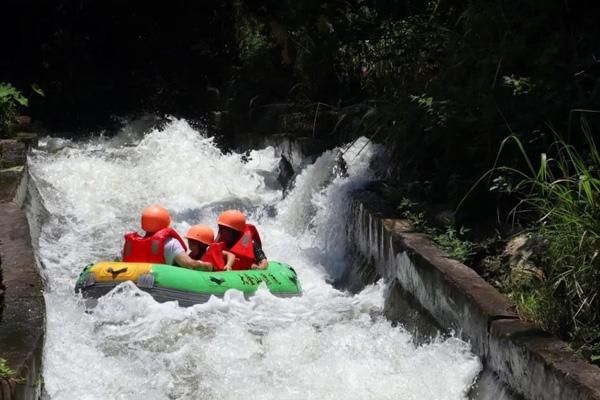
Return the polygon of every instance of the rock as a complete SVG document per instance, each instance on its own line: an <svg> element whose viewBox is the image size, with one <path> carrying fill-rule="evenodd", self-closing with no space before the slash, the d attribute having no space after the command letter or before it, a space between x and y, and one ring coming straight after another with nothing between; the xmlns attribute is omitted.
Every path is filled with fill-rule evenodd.
<svg viewBox="0 0 600 400"><path fill-rule="evenodd" d="M542 269L536 266L540 263L541 259L545 253L547 248L547 243L544 238L538 235L528 234L521 234L511 239L507 244L502 254L504 257L508 257L508 263L511 270L511 279L514 283L518 281L522 283L531 279L544 279L545 275Z"/></svg>
<svg viewBox="0 0 600 400"><path fill-rule="evenodd" d="M277 179L283 189L285 194L287 189L290 182L294 176L295 172L291 164L284 155L282 155L278 164L278 168Z"/></svg>

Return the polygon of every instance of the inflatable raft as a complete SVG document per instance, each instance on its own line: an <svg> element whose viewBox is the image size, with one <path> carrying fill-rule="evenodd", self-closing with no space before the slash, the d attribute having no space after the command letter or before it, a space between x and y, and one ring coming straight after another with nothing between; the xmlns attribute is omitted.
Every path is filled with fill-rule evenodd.
<svg viewBox="0 0 600 400"><path fill-rule="evenodd" d="M163 302L177 300L181 306L188 306L205 302L212 296L223 296L228 289L236 289L243 292L246 297L251 296L263 282L274 295L281 297L289 297L301 295L301 287L294 269L287 264L271 261L267 269L263 270L252 270L209 272L188 269L162 264L111 262L105 262L87 265L80 275L76 284L75 290L82 293L84 297L96 299L104 295L124 281L133 281L140 289L149 293L159 302Z"/></svg>

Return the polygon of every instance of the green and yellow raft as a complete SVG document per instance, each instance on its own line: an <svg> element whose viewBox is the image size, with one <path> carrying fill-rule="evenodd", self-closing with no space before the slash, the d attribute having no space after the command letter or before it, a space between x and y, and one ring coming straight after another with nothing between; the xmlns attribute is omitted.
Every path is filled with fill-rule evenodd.
<svg viewBox="0 0 600 400"><path fill-rule="evenodd" d="M104 295L124 281L132 281L142 290L148 292L159 302L163 302L177 300L181 306L188 306L205 302L212 296L222 297L228 289L236 289L244 293L246 297L253 295L261 284L265 284L272 294L281 297L290 297L300 295L302 290L295 271L287 264L271 261L267 269L263 270L253 270L210 272L193 270L162 264L114 262L103 261L86 266L80 275L76 284L75 290L82 293L85 298L98 298Z"/></svg>

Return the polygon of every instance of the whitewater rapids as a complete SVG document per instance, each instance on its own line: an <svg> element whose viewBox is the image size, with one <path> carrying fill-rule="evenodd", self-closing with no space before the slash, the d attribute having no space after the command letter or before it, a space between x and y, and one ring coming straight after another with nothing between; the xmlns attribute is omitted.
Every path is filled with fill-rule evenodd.
<svg viewBox="0 0 600 400"><path fill-rule="evenodd" d="M55 399L346 399L445 400L464 399L482 367L466 343L456 338L439 338L418 346L403 327L395 327L383 317L384 284L380 282L352 295L334 289L327 281L349 265L345 229L349 211L348 193L370 180L382 149L363 138L344 148L326 152L297 176L294 187L284 199L281 190L267 186L265 179L279 163L273 148L252 151L248 157L234 153L224 154L202 130L193 129L185 120L172 119L164 126L139 135L126 131L112 138L93 136L86 140L43 138L28 160L31 181L39 196L39 205L29 204L28 211L36 252L46 284L47 330L43 362L45 397ZM213 298L207 303L184 309L172 302L161 305L129 283L102 299L92 312L86 312L83 300L72 291L77 276L86 263L112 259L120 253L124 232L139 229L139 214L144 206L159 202L171 211L175 229L183 234L192 223L214 223L224 208L241 207L261 232L267 257L294 265L305 292L301 298L279 299L263 289L247 302L239 292L231 291L222 299ZM334 173L340 150L347 165L347 176Z"/></svg>

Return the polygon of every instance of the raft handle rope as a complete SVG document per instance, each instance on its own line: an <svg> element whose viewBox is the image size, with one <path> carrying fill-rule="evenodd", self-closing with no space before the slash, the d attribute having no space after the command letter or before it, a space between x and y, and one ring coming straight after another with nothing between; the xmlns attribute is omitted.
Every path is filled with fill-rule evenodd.
<svg viewBox="0 0 600 400"><path fill-rule="evenodd" d="M112 278L114 279L120 274L127 271L129 269L126 267L124 267L120 269L115 270L111 267L109 267L106 271L112 274Z"/></svg>

